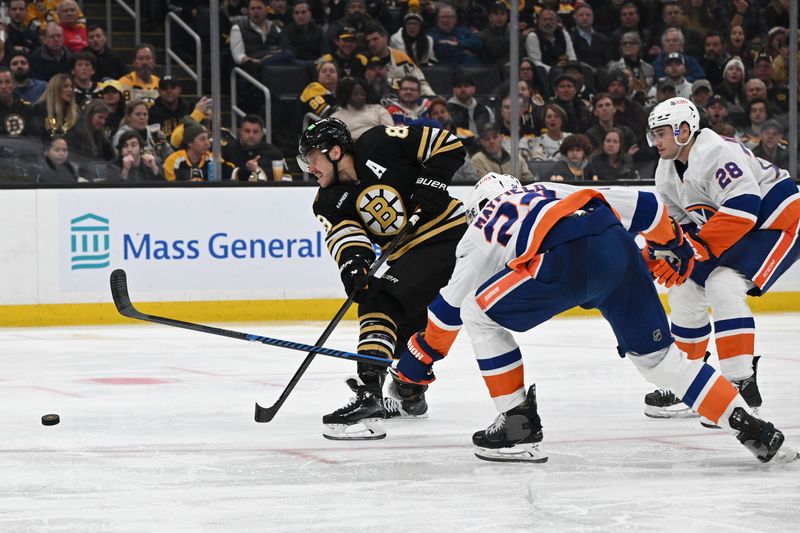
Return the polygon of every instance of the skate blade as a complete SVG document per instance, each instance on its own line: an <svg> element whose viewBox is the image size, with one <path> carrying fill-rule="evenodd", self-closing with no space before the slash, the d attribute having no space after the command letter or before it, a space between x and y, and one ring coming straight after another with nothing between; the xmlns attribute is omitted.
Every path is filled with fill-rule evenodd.
<svg viewBox="0 0 800 533"><path fill-rule="evenodd" d="M645 405L644 410L645 417L659 419L667 419L696 418L700 416L688 407L679 407L676 409Z"/></svg>
<svg viewBox="0 0 800 533"><path fill-rule="evenodd" d="M514 462L545 463L549 459L548 455L540 450L538 444L520 444L512 447L495 449L476 447L474 453L477 458L487 461L494 462Z"/></svg>
<svg viewBox="0 0 800 533"><path fill-rule="evenodd" d="M800 452L787 445L784 443L781 447L771 459L769 462L771 464L786 464L794 462L800 460Z"/></svg>
<svg viewBox="0 0 800 533"><path fill-rule="evenodd" d="M323 437L330 440L378 440L386 437L386 432L380 419L365 419L353 425L335 424L326 425L327 429L323 431Z"/></svg>
<svg viewBox="0 0 800 533"><path fill-rule="evenodd" d="M713 429L711 430L721 429L721 426L704 417L701 417L700 422L701 426L702 426L707 429Z"/></svg>

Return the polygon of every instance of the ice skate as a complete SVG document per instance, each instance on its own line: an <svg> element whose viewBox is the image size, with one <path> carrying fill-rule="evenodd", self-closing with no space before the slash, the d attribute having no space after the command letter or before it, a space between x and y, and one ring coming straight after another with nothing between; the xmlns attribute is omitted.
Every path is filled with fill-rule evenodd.
<svg viewBox="0 0 800 533"><path fill-rule="evenodd" d="M351 377L346 380L347 384L355 394L346 405L331 413L323 416L323 423L327 427L323 432L324 437L331 440L375 440L385 438L386 432L381 421L385 416L382 398L370 390L358 377Z"/></svg>
<svg viewBox="0 0 800 533"><path fill-rule="evenodd" d="M759 409L762 404L762 398L758 387L757 378L757 372L760 356L753 357L753 374L749 377L739 381L732 381L732 384L738 389L740 394L750 408L754 415L758 415ZM701 425L709 429L720 429L720 427L704 417L701 417Z"/></svg>
<svg viewBox="0 0 800 533"><path fill-rule="evenodd" d="M644 414L649 417L662 419L671 418L692 418L700 416L688 406L682 403L680 399L671 391L667 389L659 389L645 395Z"/></svg>
<svg viewBox="0 0 800 533"><path fill-rule="evenodd" d="M737 438L758 460L764 463L772 461L776 463L787 463L800 460L800 454L795 450L784 443L784 436L782 432L774 427L774 425L749 414L743 408L735 408L729 419L730 426L739 432Z"/></svg>
<svg viewBox="0 0 800 533"><path fill-rule="evenodd" d="M387 388L383 401L386 419L411 419L428 418L427 412L428 408L425 395L428 385L420 385L402 382L393 378Z"/></svg>
<svg viewBox="0 0 800 533"><path fill-rule="evenodd" d="M501 413L487 429L476 432L473 436L473 443L476 447L475 452L476 457L487 461L508 462L524 462L543 463L548 460L548 456L540 450L538 445L543 439L541 424L537 411L535 385L531 385L528 391L526 402L504 413Z"/></svg>

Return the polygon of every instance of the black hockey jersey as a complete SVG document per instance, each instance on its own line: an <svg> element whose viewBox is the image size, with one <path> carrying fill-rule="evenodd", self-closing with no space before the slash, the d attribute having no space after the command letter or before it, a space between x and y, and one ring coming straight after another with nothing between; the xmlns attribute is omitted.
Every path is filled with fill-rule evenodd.
<svg viewBox="0 0 800 533"><path fill-rule="evenodd" d="M314 213L325 228L327 247L339 266L356 254L374 259L373 243L382 247L389 243L407 222L415 203L412 197L414 187L418 179L433 180L447 185L465 160L465 149L456 136L445 130L424 126L376 126L363 133L355 144L354 157L355 168L358 178L358 183L336 185L319 190L313 206ZM451 198L449 205L435 218L427 222L408 235L398 249L388 258L389 264L412 248L449 239L458 240L466 228L464 209L460 201Z"/></svg>

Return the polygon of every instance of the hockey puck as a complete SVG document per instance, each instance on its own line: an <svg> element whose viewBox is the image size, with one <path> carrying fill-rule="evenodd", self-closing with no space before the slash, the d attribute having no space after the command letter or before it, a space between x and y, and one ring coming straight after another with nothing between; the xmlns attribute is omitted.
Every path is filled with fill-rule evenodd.
<svg viewBox="0 0 800 533"><path fill-rule="evenodd" d="M51 426L56 425L60 422L60 418L58 414L49 414L42 416L41 421L43 425L47 426Z"/></svg>

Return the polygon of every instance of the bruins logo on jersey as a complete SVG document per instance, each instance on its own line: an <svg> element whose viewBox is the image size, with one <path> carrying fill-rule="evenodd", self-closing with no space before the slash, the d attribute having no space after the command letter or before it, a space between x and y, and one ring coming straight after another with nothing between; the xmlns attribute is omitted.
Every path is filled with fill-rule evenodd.
<svg viewBox="0 0 800 533"><path fill-rule="evenodd" d="M401 195L394 188L384 185L374 185L363 190L358 197L357 202L360 216L369 230L376 235L392 235L397 233L404 225L406 217Z"/></svg>
<svg viewBox="0 0 800 533"><path fill-rule="evenodd" d="M12 113L7 115L4 120L4 127L6 131L9 136L19 136L23 134L25 127L25 122L22 116L16 113Z"/></svg>

